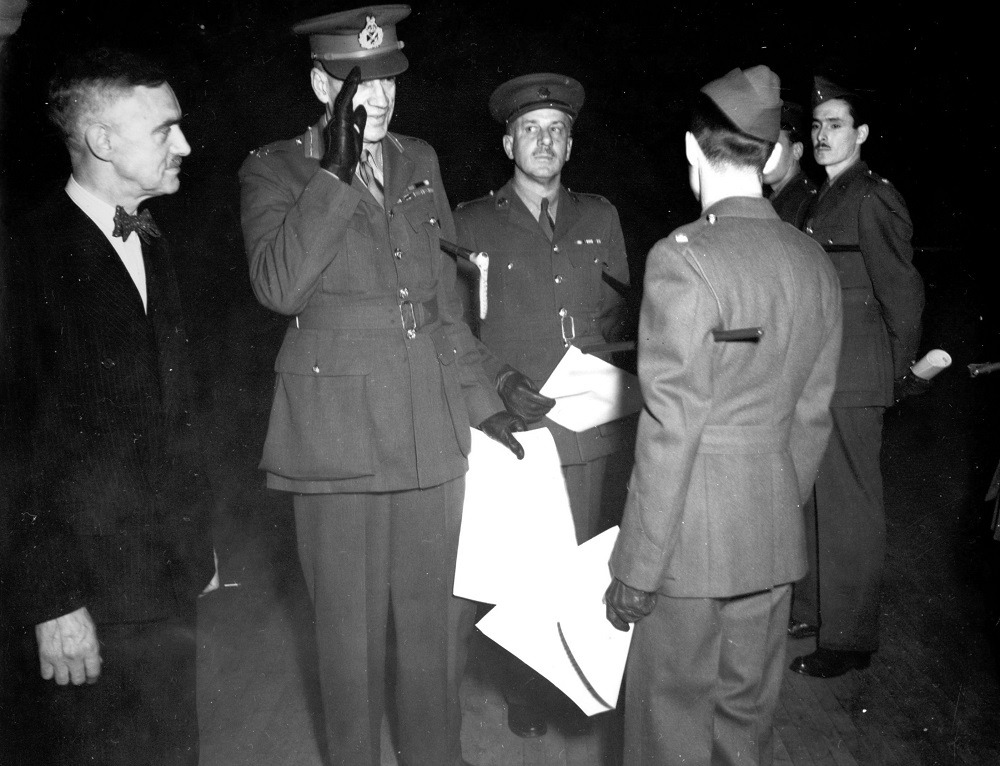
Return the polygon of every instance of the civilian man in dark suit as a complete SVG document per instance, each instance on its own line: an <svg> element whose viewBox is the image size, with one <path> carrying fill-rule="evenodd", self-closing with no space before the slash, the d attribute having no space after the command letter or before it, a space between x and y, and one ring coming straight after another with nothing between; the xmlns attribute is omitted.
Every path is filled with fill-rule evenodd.
<svg viewBox="0 0 1000 766"><path fill-rule="evenodd" d="M762 179L770 187L768 198L781 219L801 230L810 206L816 198L817 192L816 184L802 169L800 163L804 150L804 141L808 136L802 106L793 102L784 101L782 108L779 143L782 147L781 157L776 167Z"/></svg>
<svg viewBox="0 0 1000 766"><path fill-rule="evenodd" d="M909 372L920 341L924 294L923 281L913 265L912 223L904 199L889 182L870 171L860 154L870 132L858 95L820 76L814 83L812 137L815 160L828 174L806 222L805 231L826 248L841 280L844 314L844 341L832 405L834 428L817 478L815 494L819 565L798 586L790 631L820 625L816 652L794 659L792 670L825 679L868 666L871 653L878 649L878 616L885 552L886 527L880 461L884 411L899 398L927 388ZM817 621L817 596L821 612Z"/></svg>
<svg viewBox="0 0 1000 766"><path fill-rule="evenodd" d="M314 63L309 76L314 95L325 107L324 117L299 138L273 143L251 154L240 170L243 228L253 288L262 305L292 318L275 365L277 381L261 467L267 471L267 486L292 493L301 563L314 606L327 738L333 765L378 764L384 708L387 624L393 619L396 635L398 741L402 760L409 766L453 766L461 763L459 689L475 605L451 595L472 425L524 455L511 430L525 426L506 411L483 369L455 292L456 264L440 251L440 239L454 240L454 225L434 150L421 140L389 133L398 76L408 67L395 25L409 14L408 6L368 6L298 23L293 31L309 35Z"/></svg>
<svg viewBox="0 0 1000 766"><path fill-rule="evenodd" d="M180 300L168 246L148 212L135 213L144 200L178 191L181 160L191 150L180 128L181 108L162 71L131 54L103 49L71 59L50 83L49 115L64 135L73 168L69 180L17 233L15 240L17 319L14 342L32 357L19 372L35 394L25 408L31 439L28 461L31 502L11 514L11 560L5 561L4 704L3 756L13 764L198 764L198 729L195 702L195 598L209 585L214 569L209 527L212 496L190 425L191 391Z"/></svg>
<svg viewBox="0 0 1000 766"><path fill-rule="evenodd" d="M703 87L685 140L692 188L702 204L703 216L655 245L648 258L639 331L639 371L646 407L640 418L635 461L623 523L610 562L613 578L605 597L610 622L623 631L636 622L628 660L625 697L625 764L646 766L730 764L765 765L773 762L772 723L782 678L791 584L805 573L806 557L802 504L809 494L831 427L829 410L841 340L841 305L836 273L819 246L779 218L762 196L761 175L777 162L780 103L778 77L761 65L745 71L735 70Z"/></svg>
<svg viewBox="0 0 1000 766"><path fill-rule="evenodd" d="M571 155L573 125L584 103L584 88L574 79L560 74L538 73L517 77L497 87L488 101L491 115L504 126L503 149L514 164L512 178L496 192L459 206L454 215L459 245L490 254L488 317L478 324L485 369L493 379L508 411L552 431L563 467L578 540L581 544L598 532L617 523L624 503L637 417L631 416L577 434L543 417L556 402L537 393L572 343L584 348L620 339L626 327L624 293L628 286L628 265L618 213L613 205L602 197L568 191L561 183L562 170ZM520 677L527 667L515 660L505 680L509 728L522 737L542 736L547 728L541 696L530 679ZM608 276L618 289L604 280Z"/></svg>

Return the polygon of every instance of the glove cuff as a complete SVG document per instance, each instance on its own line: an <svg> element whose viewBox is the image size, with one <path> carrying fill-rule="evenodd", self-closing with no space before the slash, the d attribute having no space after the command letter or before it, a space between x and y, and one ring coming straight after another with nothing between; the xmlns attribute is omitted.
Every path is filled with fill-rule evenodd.
<svg viewBox="0 0 1000 766"><path fill-rule="evenodd" d="M495 381L495 386L498 393L501 391L507 379L513 375L518 373L518 370L506 363L497 373Z"/></svg>

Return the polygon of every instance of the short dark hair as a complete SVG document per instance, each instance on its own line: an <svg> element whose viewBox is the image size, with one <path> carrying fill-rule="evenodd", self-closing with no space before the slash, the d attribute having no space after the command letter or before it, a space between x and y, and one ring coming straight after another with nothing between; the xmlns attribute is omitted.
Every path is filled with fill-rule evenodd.
<svg viewBox="0 0 1000 766"><path fill-rule="evenodd" d="M86 116L92 114L137 86L157 87L167 82L166 72L154 62L133 52L104 47L69 56L62 61L49 83L47 110L49 118L61 132L69 148L78 147L82 136L81 123Z"/></svg>
<svg viewBox="0 0 1000 766"><path fill-rule="evenodd" d="M774 147L774 143L750 135L740 130L719 108L707 94L699 92L691 116L690 129L707 159L712 165L728 165L739 168L752 169L761 174Z"/></svg>
<svg viewBox="0 0 1000 766"><path fill-rule="evenodd" d="M852 93L839 95L838 98L847 104L849 113L853 121L853 126L855 129L861 125L867 124L867 109L865 109L864 103L860 96Z"/></svg>

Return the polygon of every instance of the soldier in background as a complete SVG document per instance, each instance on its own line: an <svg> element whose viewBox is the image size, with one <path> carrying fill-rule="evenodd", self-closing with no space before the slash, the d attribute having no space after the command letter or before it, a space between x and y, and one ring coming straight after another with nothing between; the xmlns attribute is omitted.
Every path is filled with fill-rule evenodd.
<svg viewBox="0 0 1000 766"><path fill-rule="evenodd" d="M782 107L779 140L782 150L780 161L775 169L763 177L770 190L768 198L781 219L801 229L809 208L817 194L817 185L801 168L800 161L804 152L804 143L809 137L802 107L797 103L785 101Z"/></svg>
<svg viewBox="0 0 1000 766"><path fill-rule="evenodd" d="M818 538L818 564L797 587L789 631L807 635L809 626L818 626L817 650L792 661L792 671L826 679L867 667L878 646L878 617L885 553L886 526L880 458L884 410L903 397L926 390L927 384L909 373L920 341L924 293L923 281L913 264L912 225L904 199L890 183L870 170L860 155L870 132L860 95L819 76L814 81L811 140L816 161L828 175L806 221L805 232L826 248L841 280L845 334L832 407L834 427L815 484L816 526ZM817 597L822 611L817 615Z"/></svg>

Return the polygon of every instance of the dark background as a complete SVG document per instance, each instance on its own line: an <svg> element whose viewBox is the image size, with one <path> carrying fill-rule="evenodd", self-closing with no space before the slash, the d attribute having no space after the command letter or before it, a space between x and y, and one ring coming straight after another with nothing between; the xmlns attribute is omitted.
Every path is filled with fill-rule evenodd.
<svg viewBox="0 0 1000 766"><path fill-rule="evenodd" d="M922 351L938 345L951 351L960 372L967 363L1000 360L994 270L997 248L992 183L997 153L995 69L981 65L996 45L986 21L963 3L939 4L931 10L909 3L706 2L665 4L655 10L628 4L427 1L412 3L413 14L398 26L411 69L399 77L393 131L424 138L437 149L451 205L481 196L505 182L512 170L500 147L501 127L490 119L486 105L491 90L510 77L534 71L553 71L577 77L587 89L586 103L574 129L574 152L562 177L568 188L605 195L618 207L635 282L640 281L646 254L654 242L699 213L689 189L682 143L690 97L700 86L736 67L767 64L781 76L787 98L807 103L814 72L829 74L869 96L871 135L862 152L871 167L900 188L914 217L917 264L940 311L928 318ZM202 394L209 410L229 377L257 372L245 384L264 387L286 320L261 309L251 294L239 224L238 167L248 152L268 142L298 135L321 114L308 83L308 42L289 33L293 21L355 6L306 0L155 0L100 3L32 0L18 32L3 46L0 100L0 181L9 224L54 184L62 185L70 170L66 150L44 117L45 85L55 63L64 52L103 43L131 48L165 60L185 114L182 125L194 152L183 163L181 192L148 203L178 249L178 268L199 360ZM1000 377L968 387L968 396L994 398Z"/></svg>

